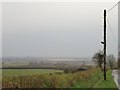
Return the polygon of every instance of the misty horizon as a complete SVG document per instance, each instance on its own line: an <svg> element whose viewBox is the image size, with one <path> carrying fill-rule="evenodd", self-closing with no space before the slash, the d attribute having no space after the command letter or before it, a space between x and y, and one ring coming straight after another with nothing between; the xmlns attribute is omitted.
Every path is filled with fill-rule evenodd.
<svg viewBox="0 0 120 90"><path fill-rule="evenodd" d="M100 42L102 41L103 37L103 29L102 25L103 19L102 20L103 12L104 8L108 8L112 6L114 3L104 3L106 2L100 3L93 2L91 3L78 2L80 3L74 2L75 3L67 2L42 2L36 3L34 2L30 3L26 2L18 3L8 2L4 2L2 8L3 6L3 28L2 53L3 57L11 56L16 57L16 56L20 56L27 57L25 56L36 57L91 57L97 52L103 48L102 44ZM108 37L107 50L108 50L107 54L114 54L117 58L117 46L115 42L114 44L114 40L111 36L109 28L108 29ZM117 18L113 17L117 11L117 9L116 9L112 12L112 16L109 17L110 21L111 21L112 27L115 30L114 33L117 38Z"/></svg>

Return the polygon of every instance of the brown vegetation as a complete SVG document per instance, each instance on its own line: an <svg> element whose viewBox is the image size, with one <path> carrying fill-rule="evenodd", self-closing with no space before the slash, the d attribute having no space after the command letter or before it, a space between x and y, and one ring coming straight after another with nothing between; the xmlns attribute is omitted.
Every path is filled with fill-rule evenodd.
<svg viewBox="0 0 120 90"><path fill-rule="evenodd" d="M59 88L63 87L65 88L70 87L74 87L72 86L76 83L85 81L90 79L95 73L99 71L99 69L91 68L93 69L91 69L84 71L77 72L73 73L69 73L65 74L66 73L57 74L59 73L53 74L47 74L35 75L27 76L15 77L7 78L3 78L3 80L2 84L3 88Z"/></svg>

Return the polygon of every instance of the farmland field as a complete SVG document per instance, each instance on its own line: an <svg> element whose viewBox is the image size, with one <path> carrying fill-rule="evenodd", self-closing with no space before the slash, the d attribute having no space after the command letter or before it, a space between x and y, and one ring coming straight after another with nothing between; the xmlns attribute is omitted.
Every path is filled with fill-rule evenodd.
<svg viewBox="0 0 120 90"><path fill-rule="evenodd" d="M14 76L12 77L23 76L29 75L40 74L46 74L59 72L63 72L63 70L47 69L3 69L2 72L3 77L9 77Z"/></svg>
<svg viewBox="0 0 120 90"><path fill-rule="evenodd" d="M91 87L91 84L86 84L86 83L90 83L91 82L90 78L94 78L94 75L97 75L97 77L101 77L98 75L101 73L100 69L96 69L94 68L92 69L88 69L90 70L83 71L72 73L55 73L57 74L53 73L57 71L51 71L53 74L35 74L34 72L34 75L28 75L28 72L22 71L24 72L17 71L17 73L15 73L14 69L12 72L10 69L8 73L8 69L6 72L4 71L3 72L4 76L6 74L6 76L8 78L3 77L2 80L2 84L3 88L30 88L34 87L45 88L59 88L64 87L62 88L72 87L76 87L76 83L80 82L80 85L83 85L84 87L83 82L86 82L85 85L88 85L88 87ZM11 72L13 76L17 75L16 76L18 77L11 77L10 76L9 72ZM92 84L96 83L94 82L99 78L96 78L93 82L92 80ZM13 75L14 72L15 75ZM19 72L21 73L20 75ZM26 75L24 74L27 73ZM41 69L40 72L41 73ZM43 69L42 71L44 71ZM50 72L50 70L48 71ZM37 70L36 72L38 72ZM62 70L61 72L63 72Z"/></svg>
<svg viewBox="0 0 120 90"><path fill-rule="evenodd" d="M72 73L54 73L57 72L63 72L62 70L46 69L14 69L4 69L3 71L3 75L6 76L2 78L2 87L5 88L37 88L69 88L99 88L103 87L106 88L116 88L115 82L114 81L111 75L111 71L108 71L107 74L108 77L106 82L104 81L103 80L103 75L102 71L98 68L93 68L83 71L76 72ZM52 73L53 74L48 74L48 73ZM106 83L109 82L111 83ZM17 77L14 77L15 76ZM100 86L102 87L99 87Z"/></svg>

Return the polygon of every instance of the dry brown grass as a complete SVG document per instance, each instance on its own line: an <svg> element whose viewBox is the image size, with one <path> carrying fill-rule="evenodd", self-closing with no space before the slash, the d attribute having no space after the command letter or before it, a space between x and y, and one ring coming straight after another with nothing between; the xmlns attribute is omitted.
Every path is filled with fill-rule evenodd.
<svg viewBox="0 0 120 90"><path fill-rule="evenodd" d="M28 76L15 77L7 78L3 78L3 80L2 84L3 88L17 88L15 87L20 88L59 88L63 87L61 88L72 87L75 83L79 82L86 81L92 77L92 75L95 75L93 74L99 70L95 68L93 68L85 71L82 71L74 73L70 73L64 74L66 73L60 74L46 74L36 75L38 74L34 75Z"/></svg>

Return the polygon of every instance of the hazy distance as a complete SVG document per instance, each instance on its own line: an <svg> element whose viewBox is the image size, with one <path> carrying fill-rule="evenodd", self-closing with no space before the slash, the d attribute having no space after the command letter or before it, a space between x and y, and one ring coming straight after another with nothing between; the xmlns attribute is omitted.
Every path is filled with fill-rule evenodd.
<svg viewBox="0 0 120 90"><path fill-rule="evenodd" d="M2 14L3 18L2 23L3 23L2 42L2 55L5 56L23 56L44 57L92 57L94 53L98 51L98 50L102 50L102 44L100 43L103 37L103 10L111 8L115 3L109 2L111 3L105 2L101 3L93 2L83 3L85 2L29 2L5 2L7 3L3 3L2 10ZM108 26L107 38L108 42L107 44L107 48L108 54L113 54L117 57L117 44L117 40L114 39ZM110 21L112 28L116 38L117 38L117 8L116 8L110 12L111 13L107 15Z"/></svg>

